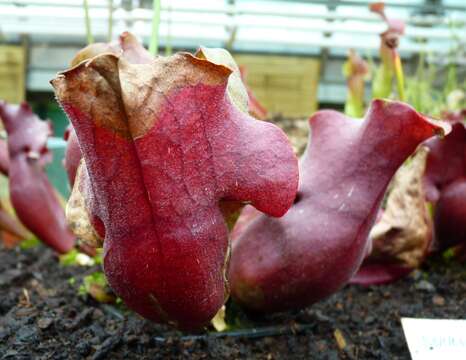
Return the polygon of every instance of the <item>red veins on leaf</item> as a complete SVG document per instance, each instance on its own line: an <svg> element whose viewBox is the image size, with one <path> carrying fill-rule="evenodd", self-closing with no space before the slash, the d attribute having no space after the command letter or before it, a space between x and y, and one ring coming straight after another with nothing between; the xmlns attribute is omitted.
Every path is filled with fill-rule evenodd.
<svg viewBox="0 0 466 360"><path fill-rule="evenodd" d="M233 299L245 306L256 311L278 311L306 306L331 294L348 282L360 265L366 253L368 235L375 219L389 181L397 169L416 148L419 143L443 130L440 126L433 123L404 103L374 100L363 121L356 121L334 111L319 111L310 118L311 134L307 149L300 163L300 184L295 204L282 218L274 219L265 215L256 216L237 239L233 240L231 265L229 271Z"/></svg>
<svg viewBox="0 0 466 360"><path fill-rule="evenodd" d="M122 56L101 54L61 74L52 81L58 99L70 118L82 151L92 193L96 201L91 202L89 211L104 231L104 270L111 287L133 310L154 321L172 323L183 328L197 328L207 323L217 312L228 296L228 286L225 276L229 255L228 229L219 205L223 200L253 203L256 208L273 216L282 216L291 205L295 196L298 179L297 161L284 133L272 124L258 121L239 111L229 98L226 89L231 69L181 52L169 58L158 57L145 64L132 64Z"/></svg>
<svg viewBox="0 0 466 360"><path fill-rule="evenodd" d="M56 194L44 171L44 165L51 161L51 155L46 146L47 139L51 132L50 124L40 120L25 102L19 106L9 105L4 102L0 102L0 115L8 135L9 169L9 178L10 196L12 204L18 217L25 226L46 244L61 254L68 252L74 246L74 238L67 228L63 209L60 204Z"/></svg>

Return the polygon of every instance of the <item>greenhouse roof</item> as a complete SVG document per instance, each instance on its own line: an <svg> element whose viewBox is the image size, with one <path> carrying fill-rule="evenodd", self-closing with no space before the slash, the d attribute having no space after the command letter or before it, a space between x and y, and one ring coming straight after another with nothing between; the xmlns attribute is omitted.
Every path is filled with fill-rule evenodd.
<svg viewBox="0 0 466 360"><path fill-rule="evenodd" d="M312 1L210 0L199 1L179 0L162 1L160 36L160 46L170 45L181 48L195 48L200 45L229 47L237 51L313 54L326 47L335 54L346 53L348 48L352 48L375 52L379 45L378 35L387 28L378 15L371 13L367 7L370 2L361 0L341 1ZM422 51L430 53L445 54L466 43L466 3L462 0L429 1L418 0L400 1L386 1L387 15L391 18L403 19L406 23L406 33L400 44L400 49L404 55ZM31 42L41 42L67 44L81 44L85 42L84 13L81 0L0 0L0 30L7 41L17 41L23 35L29 35ZM112 31L113 36L125 30L130 30L147 42L151 31L151 1L125 1L113 0ZM105 41L109 36L109 1L103 0L89 0L92 31L96 40Z"/></svg>

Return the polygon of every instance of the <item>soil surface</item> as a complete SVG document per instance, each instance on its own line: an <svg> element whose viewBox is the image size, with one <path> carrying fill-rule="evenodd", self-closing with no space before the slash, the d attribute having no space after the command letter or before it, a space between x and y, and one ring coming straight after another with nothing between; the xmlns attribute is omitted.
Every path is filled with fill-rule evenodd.
<svg viewBox="0 0 466 360"><path fill-rule="evenodd" d="M42 246L25 250L19 249L7 250L0 245L0 359L237 359L410 359L400 323L400 317L464 318L466 309L466 266L439 258L431 260L420 270L394 284L375 287L348 286L328 299L304 310L252 319L237 311L234 317L241 319L242 329L231 330L227 335L211 331L197 334L183 334L166 327L151 323L128 311L122 306L101 304L86 296L78 295L78 289L84 276L96 271L98 267L62 266L51 251ZM229 304L230 314L235 307Z"/></svg>

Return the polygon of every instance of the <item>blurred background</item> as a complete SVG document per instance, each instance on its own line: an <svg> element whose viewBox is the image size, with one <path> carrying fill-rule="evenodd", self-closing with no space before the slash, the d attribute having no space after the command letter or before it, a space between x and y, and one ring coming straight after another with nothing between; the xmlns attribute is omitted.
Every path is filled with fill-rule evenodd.
<svg viewBox="0 0 466 360"><path fill-rule="evenodd" d="M201 1L181 0L161 0L159 36L159 53L166 54L181 50L193 51L201 45L227 48L247 73L246 82L259 102L268 112L268 117L305 118L320 107L343 109L347 94L347 81L342 68L352 48L371 65L379 62L380 34L388 28L379 15L369 11L369 1L357 0L274 0L205 0ZM56 138L49 145L57 154L49 171L55 173L52 178L63 194L67 193L60 162L64 143L60 139L68 123L67 119L54 100L50 81L57 72L67 68L75 52L87 44L83 0L0 0L0 97L12 103L28 100L40 117L52 119ZM448 67L454 63L456 82L464 84L466 64L466 2L462 0L393 0L385 2L387 17L404 21L406 27L398 48L406 76L418 72L420 58L426 67L435 68L431 82L434 87L443 87L448 76ZM94 41L106 42L117 38L118 34L126 30L133 32L147 45L151 34L153 0L90 0L89 5L90 25ZM370 99L370 81L366 81L365 98Z"/></svg>

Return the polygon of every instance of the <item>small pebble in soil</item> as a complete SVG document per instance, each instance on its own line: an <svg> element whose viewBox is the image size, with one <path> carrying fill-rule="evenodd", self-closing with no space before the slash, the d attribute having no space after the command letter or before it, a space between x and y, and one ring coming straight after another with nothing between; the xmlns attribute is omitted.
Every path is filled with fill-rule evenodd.
<svg viewBox="0 0 466 360"><path fill-rule="evenodd" d="M38 334L36 329L35 326L21 326L16 334L16 343L22 343L37 342L38 340Z"/></svg>
<svg viewBox="0 0 466 360"><path fill-rule="evenodd" d="M444 306L445 304L445 298L439 295L434 295L432 299L433 304L439 306Z"/></svg>
<svg viewBox="0 0 466 360"><path fill-rule="evenodd" d="M40 318L37 322L37 326L41 329L47 329L53 322L53 320L54 319L45 317L46 318Z"/></svg>
<svg viewBox="0 0 466 360"><path fill-rule="evenodd" d="M415 286L416 289L428 292L435 292L436 290L434 285L426 280L422 280L418 282L417 282Z"/></svg>
<svg viewBox="0 0 466 360"><path fill-rule="evenodd" d="M76 347L76 351L79 355L84 356L88 355L90 352L92 348L90 344L87 342L83 341L79 343L78 344Z"/></svg>

